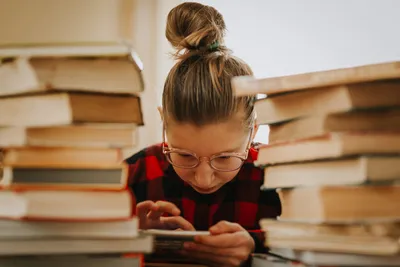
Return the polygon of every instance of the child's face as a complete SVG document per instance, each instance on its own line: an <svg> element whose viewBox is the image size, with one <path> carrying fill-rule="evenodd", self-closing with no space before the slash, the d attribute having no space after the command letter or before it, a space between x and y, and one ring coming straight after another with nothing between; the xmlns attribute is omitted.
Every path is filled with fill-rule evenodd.
<svg viewBox="0 0 400 267"><path fill-rule="evenodd" d="M175 171L183 180L189 184L198 192L204 194L209 194L215 192L225 184L233 179L241 168L232 171L224 172L218 171L212 168L206 157L210 158L215 155L225 152L235 152L244 154L249 143L250 134L249 131L245 131L240 123L235 121L229 122L221 123L203 126L199 127L191 124L183 124L169 123L167 133L166 132L168 147L176 149L181 149L189 151L196 154L200 158L200 162L197 167L190 169L181 168L174 166ZM177 155L178 160L187 160L184 155ZM224 163L224 157L220 160Z"/></svg>

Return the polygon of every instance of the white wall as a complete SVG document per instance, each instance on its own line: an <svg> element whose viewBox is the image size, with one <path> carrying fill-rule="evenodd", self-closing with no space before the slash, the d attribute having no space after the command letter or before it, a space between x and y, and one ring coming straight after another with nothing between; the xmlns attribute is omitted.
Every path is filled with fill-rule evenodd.
<svg viewBox="0 0 400 267"><path fill-rule="evenodd" d="M400 60L400 0L245 0L201 0L197 2L214 6L223 14L228 30L225 43L239 56L251 65L257 77L265 77L285 75L327 69L344 67L395 60ZM258 141L267 142L268 129L264 127L257 136Z"/></svg>

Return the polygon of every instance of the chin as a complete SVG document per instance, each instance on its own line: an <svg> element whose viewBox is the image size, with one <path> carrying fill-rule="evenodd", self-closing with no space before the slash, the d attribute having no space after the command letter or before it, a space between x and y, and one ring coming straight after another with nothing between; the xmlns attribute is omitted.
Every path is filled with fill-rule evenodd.
<svg viewBox="0 0 400 267"><path fill-rule="evenodd" d="M220 190L220 186L216 186L212 187L206 189L197 187L192 185L192 188L196 191L201 194L211 194L217 191L218 191L219 188Z"/></svg>

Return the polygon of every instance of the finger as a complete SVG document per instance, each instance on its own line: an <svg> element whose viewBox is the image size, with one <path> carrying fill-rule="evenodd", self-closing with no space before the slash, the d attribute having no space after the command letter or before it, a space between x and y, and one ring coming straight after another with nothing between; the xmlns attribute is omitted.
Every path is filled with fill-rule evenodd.
<svg viewBox="0 0 400 267"><path fill-rule="evenodd" d="M146 218L149 211L153 208L154 208L155 204L153 201L147 200L148 201L144 201L137 204L136 209L136 213L139 219L144 219Z"/></svg>
<svg viewBox="0 0 400 267"><path fill-rule="evenodd" d="M230 247L237 247L245 245L248 241L248 233L245 231L238 231L240 232L231 233L227 233L216 235L200 235L195 237L195 242L201 244L213 247L227 248Z"/></svg>
<svg viewBox="0 0 400 267"><path fill-rule="evenodd" d="M233 233L239 231L243 231L244 229L243 227L236 223L234 223L226 221L220 221L209 229L210 233L214 235L225 233Z"/></svg>
<svg viewBox="0 0 400 267"><path fill-rule="evenodd" d="M241 262L239 259L232 257L228 257L202 252L192 251L188 251L182 250L181 254L192 260L194 260L200 263L206 264L208 266L219 266L217 267L226 266L240 266Z"/></svg>
<svg viewBox="0 0 400 267"><path fill-rule="evenodd" d="M186 231L195 231L195 229L193 225L181 216L176 216L172 217L160 217L161 223L165 225L167 229L177 229L179 228Z"/></svg>
<svg viewBox="0 0 400 267"><path fill-rule="evenodd" d="M244 261L247 260L251 252L247 247L237 247L221 248L217 248L196 243L192 242L185 242L184 245L184 249L185 249L189 251L193 251L207 253L224 256L227 257L233 257L239 259L240 261Z"/></svg>
<svg viewBox="0 0 400 267"><path fill-rule="evenodd" d="M152 208L147 217L150 219L158 219L163 213L167 213L176 216L180 214L180 210L177 208L175 204L169 202L163 201L158 201L154 204L157 205L153 208Z"/></svg>

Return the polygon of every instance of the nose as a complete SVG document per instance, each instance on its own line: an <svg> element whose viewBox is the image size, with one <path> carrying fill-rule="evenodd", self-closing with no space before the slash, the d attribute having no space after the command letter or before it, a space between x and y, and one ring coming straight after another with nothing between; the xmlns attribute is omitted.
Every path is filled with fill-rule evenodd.
<svg viewBox="0 0 400 267"><path fill-rule="evenodd" d="M207 188L212 187L214 179L214 171L211 167L207 159L200 159L200 163L196 168L195 172L195 176L196 186L206 189Z"/></svg>

